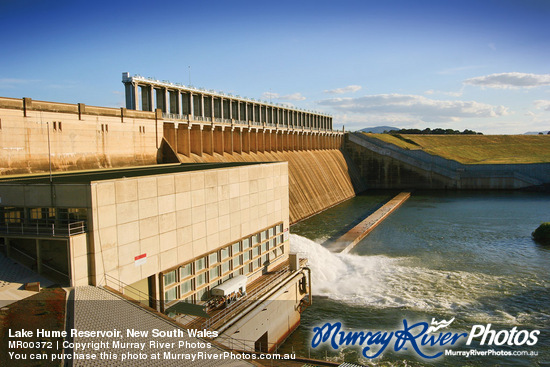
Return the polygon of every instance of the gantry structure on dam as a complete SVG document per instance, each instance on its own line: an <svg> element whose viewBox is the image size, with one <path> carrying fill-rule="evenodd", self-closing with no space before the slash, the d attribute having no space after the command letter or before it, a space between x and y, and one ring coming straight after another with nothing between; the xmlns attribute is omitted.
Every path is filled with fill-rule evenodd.
<svg viewBox="0 0 550 367"><path fill-rule="evenodd" d="M165 116L170 118L212 122L227 123L235 122L241 125L263 125L277 127L304 128L312 130L332 130L332 117L326 114L304 110L232 95L199 89L193 87L137 76L131 76L128 72L124 72L122 81L125 85L126 97L126 108L136 110L153 111L155 106L162 111Z"/></svg>
<svg viewBox="0 0 550 367"><path fill-rule="evenodd" d="M125 88L127 110L156 111L161 114L164 122L164 136L175 152L186 156L219 153L237 153L329 149L340 149L344 132L332 130L333 123L331 115L226 94L143 77L126 72L121 75Z"/></svg>

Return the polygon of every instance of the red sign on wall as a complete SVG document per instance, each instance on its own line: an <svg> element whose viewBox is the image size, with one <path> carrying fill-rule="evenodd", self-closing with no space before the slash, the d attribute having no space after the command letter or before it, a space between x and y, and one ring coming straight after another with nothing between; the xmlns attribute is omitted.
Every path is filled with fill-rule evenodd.
<svg viewBox="0 0 550 367"><path fill-rule="evenodd" d="M147 258L147 254L146 253L136 256L135 257L135 267L140 266L146 263Z"/></svg>

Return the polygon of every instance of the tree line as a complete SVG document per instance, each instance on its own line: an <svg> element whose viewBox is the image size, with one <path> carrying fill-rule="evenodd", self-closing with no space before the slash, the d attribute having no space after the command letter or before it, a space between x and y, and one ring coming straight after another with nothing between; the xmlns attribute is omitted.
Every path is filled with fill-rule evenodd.
<svg viewBox="0 0 550 367"><path fill-rule="evenodd" d="M451 129L436 128L434 129L426 128L422 130L418 129L402 129L398 130L384 131L384 133L393 134L422 134L443 135L483 135L483 133L467 129L461 132L462 131Z"/></svg>

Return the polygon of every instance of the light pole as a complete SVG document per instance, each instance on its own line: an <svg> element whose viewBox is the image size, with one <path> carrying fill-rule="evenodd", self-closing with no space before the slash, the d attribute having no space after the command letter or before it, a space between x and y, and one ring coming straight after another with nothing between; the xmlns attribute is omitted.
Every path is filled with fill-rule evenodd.
<svg viewBox="0 0 550 367"><path fill-rule="evenodd" d="M53 181L52 176L52 171L51 152L50 134L49 125L49 121L46 121L47 129L48 149L49 170L49 180L51 185ZM42 117L42 111L40 111L40 119L42 124L43 124Z"/></svg>
<svg viewBox="0 0 550 367"><path fill-rule="evenodd" d="M49 179L51 185L53 183L52 176L52 171L51 152L50 134L49 125L49 121L47 121L47 127L48 145L48 150L49 168Z"/></svg>

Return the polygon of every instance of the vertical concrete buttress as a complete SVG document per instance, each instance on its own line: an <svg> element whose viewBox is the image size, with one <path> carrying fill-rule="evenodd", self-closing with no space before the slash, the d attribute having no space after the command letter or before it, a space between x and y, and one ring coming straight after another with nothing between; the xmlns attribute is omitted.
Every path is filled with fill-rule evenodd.
<svg viewBox="0 0 550 367"><path fill-rule="evenodd" d="M214 152L223 155L224 151L224 131L225 127L223 126L216 126L213 132L214 136L213 135L214 143Z"/></svg>
<svg viewBox="0 0 550 367"><path fill-rule="evenodd" d="M238 153L242 153L242 143L241 128L239 127L235 127L233 133L233 152Z"/></svg>
<svg viewBox="0 0 550 367"><path fill-rule="evenodd" d="M242 131L242 152L246 153L250 153L250 127L246 128L243 128Z"/></svg>
<svg viewBox="0 0 550 367"><path fill-rule="evenodd" d="M213 125L204 125L202 131L203 149L203 153L205 153L211 155L213 154Z"/></svg>
<svg viewBox="0 0 550 367"><path fill-rule="evenodd" d="M234 127L230 127L225 129L223 133L224 147L224 152L230 154L234 153L233 152L233 133Z"/></svg>
<svg viewBox="0 0 550 367"><path fill-rule="evenodd" d="M177 152L186 156L189 157L191 152L190 135L190 130L191 128L189 124L179 124L177 131Z"/></svg>
<svg viewBox="0 0 550 367"><path fill-rule="evenodd" d="M203 142L202 137L202 125L197 124L193 124L190 131L191 135L190 137L191 149L191 153L201 156L202 156L203 149L202 146Z"/></svg>

